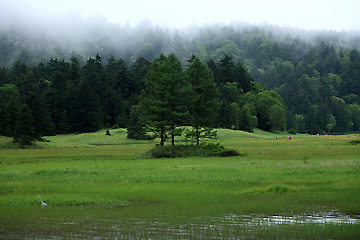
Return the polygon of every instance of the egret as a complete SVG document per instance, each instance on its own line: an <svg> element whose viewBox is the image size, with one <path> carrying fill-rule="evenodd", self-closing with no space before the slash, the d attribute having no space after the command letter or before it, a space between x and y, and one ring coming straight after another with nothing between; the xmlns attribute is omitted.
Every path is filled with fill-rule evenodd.
<svg viewBox="0 0 360 240"><path fill-rule="evenodd" d="M41 204L43 207L48 206L44 201L43 203L41 196L39 196L41 201Z"/></svg>

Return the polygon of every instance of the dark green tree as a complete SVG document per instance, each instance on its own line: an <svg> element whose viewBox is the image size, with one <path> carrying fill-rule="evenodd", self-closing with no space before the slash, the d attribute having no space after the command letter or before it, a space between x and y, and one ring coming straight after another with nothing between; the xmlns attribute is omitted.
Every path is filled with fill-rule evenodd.
<svg viewBox="0 0 360 240"><path fill-rule="evenodd" d="M349 107L350 113L351 111L351 116L352 130L355 131L359 131L360 129L360 106L357 104L350 104Z"/></svg>
<svg viewBox="0 0 360 240"><path fill-rule="evenodd" d="M174 145L174 137L179 134L177 128L181 122L181 117L185 115L184 100L183 102L185 84L181 63L174 54L171 54L167 57L161 54L160 57L154 60L149 70L145 79L145 89L141 94L139 98L139 108L142 113L140 118L140 122L148 127L150 131L154 133L156 137L160 137L160 146L164 145L167 136L167 132L171 135L172 143Z"/></svg>
<svg viewBox="0 0 360 240"><path fill-rule="evenodd" d="M146 128L146 126L140 124L139 117L140 119L141 113L139 110L139 106L135 105L131 107L131 111L129 121L127 128L127 138L138 140L149 140L153 139L152 137L148 135Z"/></svg>
<svg viewBox="0 0 360 240"><path fill-rule="evenodd" d="M20 109L16 123L14 135L13 140L13 142L18 143L20 147L24 147L28 145L30 145L37 140L42 136L38 135L35 131L34 124L34 119L32 115L31 111L26 105L22 105Z"/></svg>
<svg viewBox="0 0 360 240"><path fill-rule="evenodd" d="M286 112L284 108L284 106L280 106L276 104L273 104L268 111L269 117L268 125L269 125L272 132L278 131L276 130L282 131L285 129L286 121Z"/></svg>
<svg viewBox="0 0 360 240"><path fill-rule="evenodd" d="M242 107L241 112L239 123L239 129L245 131L249 132L253 132L254 129L257 125L257 120L256 113L252 113L252 110L250 109L255 109L255 108L254 104L250 103L248 104L246 104ZM254 112L256 111L254 110L253 110Z"/></svg>
<svg viewBox="0 0 360 240"><path fill-rule="evenodd" d="M200 138L212 138L216 137L216 133L212 129L216 118L216 114L219 106L219 94L214 81L212 74L207 66L201 62L199 58L195 58L191 65L190 65L186 71L186 76L192 87L192 91L190 95L188 106L190 114L190 122L192 127L192 131L188 132L188 136L193 137L196 141L197 145L199 145Z"/></svg>
<svg viewBox="0 0 360 240"><path fill-rule="evenodd" d="M279 121L275 121L278 119L274 116L273 112L281 113L281 120L280 122L282 123L283 117L286 123L285 113L286 115L286 106L280 95L278 94L274 91L265 91L258 94L257 95L257 100L256 109L259 127L260 128L264 130L270 130L274 127L276 129L283 126L284 125L280 124L273 125ZM278 107L274 107L272 106L277 105ZM282 114L283 112L285 114L283 115ZM281 109L281 111L278 110Z"/></svg>
<svg viewBox="0 0 360 240"><path fill-rule="evenodd" d="M140 94L141 90L145 89L144 88L144 81L143 81L150 67L151 63L149 61L142 57L138 57L135 62L131 65L130 69L130 73L132 81L135 85L135 94L138 95Z"/></svg>
<svg viewBox="0 0 360 240"><path fill-rule="evenodd" d="M238 83L239 88L241 88L244 93L246 93L252 90L252 82L254 81L252 77L247 71L245 67L241 62L237 62L234 67L234 81Z"/></svg>

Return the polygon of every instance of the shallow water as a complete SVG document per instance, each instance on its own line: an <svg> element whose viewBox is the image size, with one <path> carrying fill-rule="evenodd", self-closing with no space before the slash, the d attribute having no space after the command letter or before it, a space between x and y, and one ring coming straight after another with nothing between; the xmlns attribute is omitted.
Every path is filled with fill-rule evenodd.
<svg viewBox="0 0 360 240"><path fill-rule="evenodd" d="M230 215L213 217L197 218L170 219L163 217L156 219L147 220L134 218L127 218L114 220L102 219L80 219L76 220L52 219L46 218L40 219L41 229L28 229L23 225L20 232L5 232L4 239L21 239L25 238L48 239L76 238L81 239L102 239L106 238L117 239L259 239L258 231L265 231L281 227L285 227L290 234L294 226L298 227L316 225L332 225L339 226L350 225L355 227L360 226L360 215L351 216L332 212L334 213L316 213L311 215L275 216L247 215Z"/></svg>
<svg viewBox="0 0 360 240"><path fill-rule="evenodd" d="M277 225L278 224L304 224L319 223L350 224L360 224L360 215L346 215L333 212L330 213L315 213L311 215L303 215L283 216L279 215L269 216L247 215L239 216L233 215L235 216L227 216L228 219L234 219L233 222L239 222L239 218L244 220L243 221L250 225L253 224Z"/></svg>

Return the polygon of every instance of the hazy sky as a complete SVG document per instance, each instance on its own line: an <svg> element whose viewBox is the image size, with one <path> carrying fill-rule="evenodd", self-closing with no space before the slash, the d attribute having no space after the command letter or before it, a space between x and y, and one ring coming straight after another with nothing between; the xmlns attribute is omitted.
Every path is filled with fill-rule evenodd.
<svg viewBox="0 0 360 240"><path fill-rule="evenodd" d="M118 22L121 24L130 23L133 27L142 20L147 19L156 24L180 28L195 24L199 25L218 22L228 23L234 21L238 21L257 24L260 23L266 23L274 25L297 27L306 29L347 30L355 29L360 30L360 0L299 0L295 1L289 0L222 0L218 1L204 0L0 0L0 8L8 13L16 10L20 10L21 14L28 14L28 16L53 16L59 18L66 16L79 14L86 18L96 15L101 15L111 22Z"/></svg>

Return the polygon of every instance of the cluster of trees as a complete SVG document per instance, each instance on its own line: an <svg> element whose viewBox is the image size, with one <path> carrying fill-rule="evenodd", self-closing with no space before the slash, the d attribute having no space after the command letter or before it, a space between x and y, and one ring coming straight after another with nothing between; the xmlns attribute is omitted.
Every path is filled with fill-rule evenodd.
<svg viewBox="0 0 360 240"><path fill-rule="evenodd" d="M96 54L95 58L89 58L85 65L81 67L77 58L72 56L71 62L54 59L36 66L28 66L24 63L16 62L10 69L2 68L0 75L0 96L1 100L0 109L2 117L0 121L0 134L16 138L17 123L26 119L32 123L23 124L27 129L29 137L35 140L47 135L81 132L92 132L104 127L109 127L116 124L125 128L131 105L136 101L136 94L140 92L143 84L143 79L151 63L141 57L129 68L122 59L110 58L104 67L100 56ZM35 136L29 132L34 132Z"/></svg>
<svg viewBox="0 0 360 240"><path fill-rule="evenodd" d="M360 55L359 51L360 35L353 32L309 31L271 26L254 26L235 23L227 26L222 25L194 26L181 30L157 27L146 21L133 28L109 23L103 19L88 22L74 22L71 26L74 34L68 34L70 30L63 26L64 32L56 32L50 28L44 33L43 29L24 29L18 26L0 29L0 88L4 84L16 84L20 93L19 82L32 78L43 79L41 86L47 86L46 90L39 90L42 96L63 78L58 90L51 90L60 96L52 110L48 105L53 93L49 93L44 104L52 120L49 129L54 133L91 131L101 126L111 126L117 123L121 127L126 126L126 119L130 117L131 106L138 106L138 97L145 86L143 80L152 62L162 54L167 55L174 53L181 63L182 68L188 68L188 61L193 53L211 70L219 92L219 110L215 126L251 131L255 126L268 130L286 128L293 128L302 133L315 133L356 131L360 131ZM78 127L67 123L74 112L82 116L80 109L87 104L95 106L98 117L90 125L80 123ZM91 85L96 82L100 87L95 90L98 100L92 99L83 103L78 99L71 99L77 107L70 109L61 106L69 102L67 98L87 93L79 84ZM275 127L270 121L282 122L285 110L286 123ZM266 111L261 110L259 105L269 104ZM69 63L55 59L71 59ZM108 62L102 62L97 52Z"/></svg>
<svg viewBox="0 0 360 240"><path fill-rule="evenodd" d="M193 54L188 60L185 70L175 54L166 55L162 54L151 63L140 56L130 67L121 59L109 58L105 65L99 55L88 59L85 65L81 67L76 57L72 57L70 62L54 59L49 60L46 64L41 63L36 66L28 66L17 61L10 69L2 68L0 74L0 110L2 117L0 121L0 134L11 137L24 144L34 140L40 140L42 136L67 133L93 132L105 127L127 127L130 138L143 139L150 130L164 143L167 135L171 136L172 140L182 132L179 126L190 125L194 129L185 134L199 142L200 137L213 137L211 127L221 127L251 131L256 127L268 130L284 130L286 121L286 107L279 94L274 91L267 91L260 83L255 83L243 64L234 62L230 56L226 55L218 61L212 60L205 64ZM25 140L19 136L26 136Z"/></svg>

